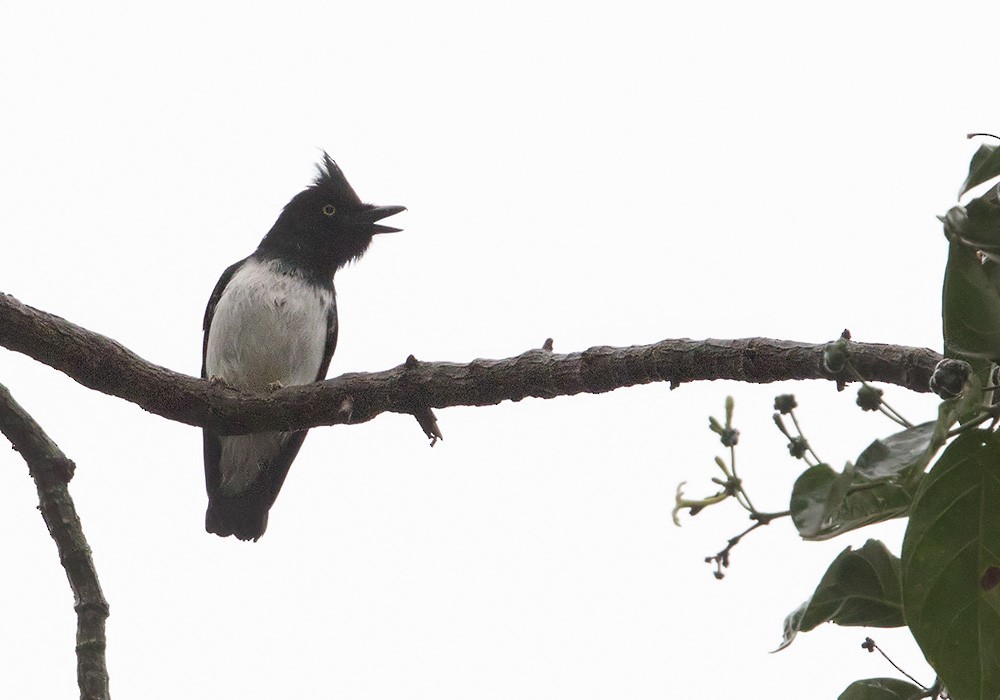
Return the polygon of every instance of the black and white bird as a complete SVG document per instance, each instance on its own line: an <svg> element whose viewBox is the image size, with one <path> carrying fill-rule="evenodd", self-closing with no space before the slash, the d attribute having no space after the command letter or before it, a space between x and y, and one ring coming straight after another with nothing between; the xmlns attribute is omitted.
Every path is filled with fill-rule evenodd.
<svg viewBox="0 0 1000 700"><path fill-rule="evenodd" d="M336 163L324 152L313 184L290 200L254 253L225 270L210 297L204 320L202 376L243 390L263 392L276 387L311 383L325 378L337 343L338 326L334 279L336 271L365 254L375 234L401 230L375 223L406 208L401 206L379 206L362 203ZM269 511L306 436L307 430L227 436L204 430L204 456L208 502L205 530L223 537L233 535L242 540L257 540L265 533Z"/></svg>

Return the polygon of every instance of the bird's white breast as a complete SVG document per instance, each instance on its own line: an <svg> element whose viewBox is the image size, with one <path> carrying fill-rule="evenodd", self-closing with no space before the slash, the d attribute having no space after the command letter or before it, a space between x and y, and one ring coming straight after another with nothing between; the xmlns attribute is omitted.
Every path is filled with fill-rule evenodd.
<svg viewBox="0 0 1000 700"><path fill-rule="evenodd" d="M261 391L276 383L287 386L315 382L323 358L327 338L329 314L335 303L333 290L318 287L294 272L289 272L273 261L260 261L250 258L232 277L217 303L211 322L206 351L206 370L209 377L219 377L232 386L248 390Z"/></svg>

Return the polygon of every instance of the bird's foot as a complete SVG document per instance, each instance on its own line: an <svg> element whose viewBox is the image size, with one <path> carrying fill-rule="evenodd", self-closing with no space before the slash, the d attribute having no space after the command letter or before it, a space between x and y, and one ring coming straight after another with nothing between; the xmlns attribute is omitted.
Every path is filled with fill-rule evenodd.
<svg viewBox="0 0 1000 700"><path fill-rule="evenodd" d="M275 391L284 387L283 383L279 381L274 381L268 384L268 389L271 391Z"/></svg>

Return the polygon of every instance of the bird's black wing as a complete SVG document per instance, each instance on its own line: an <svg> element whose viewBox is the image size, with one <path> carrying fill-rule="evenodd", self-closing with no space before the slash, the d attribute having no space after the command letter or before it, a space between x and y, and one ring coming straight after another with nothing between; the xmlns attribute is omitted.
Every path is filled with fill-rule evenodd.
<svg viewBox="0 0 1000 700"><path fill-rule="evenodd" d="M218 489L221 479L221 437L213 431L204 428L203 433L203 446L206 487L210 502ZM204 333L201 372L202 378L208 378L206 368L208 339L216 306L228 284L238 269L246 262L246 258L228 267L222 274L213 291L208 302L203 322L203 329Z"/></svg>
<svg viewBox="0 0 1000 700"><path fill-rule="evenodd" d="M205 313L203 324L203 348L201 372L202 378L208 378L206 370L207 350L210 329L216 306L228 284L237 270L245 264L248 258L244 258L230 266L224 271L217 283L210 297Z"/></svg>
<svg viewBox="0 0 1000 700"><path fill-rule="evenodd" d="M328 314L327 325L327 333L323 359L317 374L316 381L323 381L326 377L337 344L339 325L336 304L336 297L334 293L333 303Z"/></svg>

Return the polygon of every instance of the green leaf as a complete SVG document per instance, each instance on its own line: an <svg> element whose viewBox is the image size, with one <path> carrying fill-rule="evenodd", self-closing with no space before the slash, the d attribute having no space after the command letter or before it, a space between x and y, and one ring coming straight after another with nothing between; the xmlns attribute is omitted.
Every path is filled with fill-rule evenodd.
<svg viewBox="0 0 1000 700"><path fill-rule="evenodd" d="M793 488L790 501L791 517L802 538L808 540L824 540L867 525L902 516L908 512L919 475L915 475L905 485L888 481L874 482L858 477L850 463L843 473L837 472L824 463L809 468L798 477Z"/></svg>
<svg viewBox="0 0 1000 700"><path fill-rule="evenodd" d="M999 359L1000 327L1000 265L990 257L981 260L980 251L984 251L994 257L1000 254L1000 195L994 187L990 192L969 202L967 207L955 206L941 219L944 225L945 235L950 242L949 257L945 273L942 308L944 335L945 355L966 360L973 364L977 375L984 384L989 383L990 361Z"/></svg>
<svg viewBox="0 0 1000 700"><path fill-rule="evenodd" d="M944 451L917 491L903 545L901 563L905 619L922 651L955 700L1000 697L1000 519L1000 435L976 429L960 434Z"/></svg>
<svg viewBox="0 0 1000 700"><path fill-rule="evenodd" d="M949 243L949 252L944 281L942 310L945 356L963 359L976 358L991 359L1000 358L1000 292L988 277L975 250L954 240Z"/></svg>
<svg viewBox="0 0 1000 700"><path fill-rule="evenodd" d="M976 249L994 252L1000 249L1000 204L997 192L995 188L984 195L970 201L966 206L966 220L964 228L961 232L961 237L965 239L967 245Z"/></svg>
<svg viewBox="0 0 1000 700"><path fill-rule="evenodd" d="M860 454L855 463L855 470L858 475L872 480L923 471L930 462L939 445L934 445L938 421L930 421L894 434L882 440L876 440Z"/></svg>
<svg viewBox="0 0 1000 700"><path fill-rule="evenodd" d="M965 207L960 205L956 205L950 209L944 216L936 216L943 224L945 238L949 241L964 238L967 232L968 224L968 216Z"/></svg>
<svg viewBox="0 0 1000 700"><path fill-rule="evenodd" d="M923 689L909 682L892 678L873 678L856 681L849 686L838 696L838 700L914 700L918 698L926 697Z"/></svg>
<svg viewBox="0 0 1000 700"><path fill-rule="evenodd" d="M969 173L962 185L958 196L959 198L972 188L1000 174L1000 153L996 146L982 145L971 158Z"/></svg>
<svg viewBox="0 0 1000 700"><path fill-rule="evenodd" d="M795 526L803 538L810 539L815 538L833 525L830 512L830 504L838 506L842 503L847 487L850 483L850 476L835 471L828 464L819 464L808 468L799 477L794 484L790 500L791 517Z"/></svg>
<svg viewBox="0 0 1000 700"><path fill-rule="evenodd" d="M847 548L833 561L823 576L812 597L785 619L783 640L778 650L788 647L798 632L808 631L825 622L846 626L899 627L904 625L900 585L900 561L879 541L870 539L857 551Z"/></svg>

